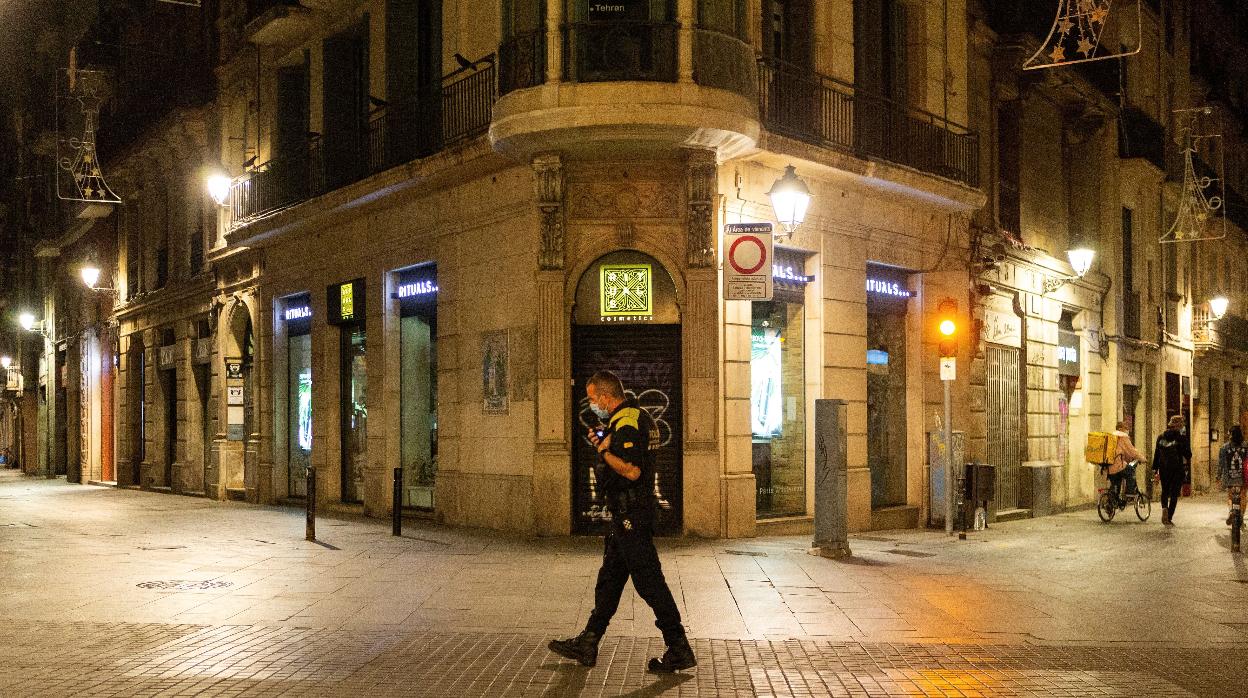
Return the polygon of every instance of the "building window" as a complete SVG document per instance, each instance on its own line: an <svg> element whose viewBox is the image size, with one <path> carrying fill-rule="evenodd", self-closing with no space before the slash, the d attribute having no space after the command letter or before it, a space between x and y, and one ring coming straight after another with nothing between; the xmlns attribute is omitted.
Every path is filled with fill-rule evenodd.
<svg viewBox="0 0 1248 698"><path fill-rule="evenodd" d="M344 503L362 502L364 477L367 455L367 364L365 353L366 341L365 325L361 322L353 325L346 325L341 328L340 363L341 437L341 498Z"/></svg>
<svg viewBox="0 0 1248 698"><path fill-rule="evenodd" d="M998 223L1005 231L1021 236L1020 153L1021 141L1019 109L1014 102L998 105L997 112L998 151L998 185L997 189L998 209Z"/></svg>

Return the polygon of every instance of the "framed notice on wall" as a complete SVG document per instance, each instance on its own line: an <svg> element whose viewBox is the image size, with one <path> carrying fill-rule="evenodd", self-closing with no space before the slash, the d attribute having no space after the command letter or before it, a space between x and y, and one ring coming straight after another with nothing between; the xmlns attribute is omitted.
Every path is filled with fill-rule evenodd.
<svg viewBox="0 0 1248 698"><path fill-rule="evenodd" d="M482 370L483 414L507 414L509 407L509 375L508 332L504 330L482 333Z"/></svg>

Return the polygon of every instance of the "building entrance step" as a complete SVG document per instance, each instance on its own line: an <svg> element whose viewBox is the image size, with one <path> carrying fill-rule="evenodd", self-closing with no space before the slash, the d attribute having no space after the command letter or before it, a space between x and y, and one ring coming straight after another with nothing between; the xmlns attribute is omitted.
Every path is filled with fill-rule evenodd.
<svg viewBox="0 0 1248 698"><path fill-rule="evenodd" d="M919 527L919 510L918 506L901 505L873 509L871 513L871 530L882 530L913 529Z"/></svg>
<svg viewBox="0 0 1248 698"><path fill-rule="evenodd" d="M1032 511L1028 509L1017 508L1017 509L1000 510L996 512L994 522L1004 522L1030 518L1032 517Z"/></svg>
<svg viewBox="0 0 1248 698"><path fill-rule="evenodd" d="M246 497L246 492L244 488L226 488L227 499L233 501L245 501Z"/></svg>

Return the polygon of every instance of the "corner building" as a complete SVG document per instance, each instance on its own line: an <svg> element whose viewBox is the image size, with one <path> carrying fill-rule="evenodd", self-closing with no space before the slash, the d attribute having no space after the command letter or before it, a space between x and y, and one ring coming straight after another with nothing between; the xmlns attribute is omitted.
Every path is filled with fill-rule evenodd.
<svg viewBox="0 0 1248 698"><path fill-rule="evenodd" d="M396 504L450 523L555 535L592 532L602 524L585 430L591 419L583 382L596 369L614 369L661 428L658 487L661 533L731 537L809 528L814 498L814 400L834 397L848 402L849 517L851 530L924 525L930 520L927 433L940 429L941 397L932 320L939 301L950 298L967 317L969 214L980 206L978 137L967 129L964 2L687 0L464 3L340 0L307 7L273 3L223 3L219 96L221 161L234 180L206 258L213 264L222 381L216 463L239 476L249 499L270 503L306 498L311 464L319 505L383 516ZM723 225L775 220L766 192L790 164L815 196L806 220L774 253L775 296L767 302L722 301ZM401 502L392 502L392 473L402 467ZM970 413L959 397L954 424Z"/></svg>

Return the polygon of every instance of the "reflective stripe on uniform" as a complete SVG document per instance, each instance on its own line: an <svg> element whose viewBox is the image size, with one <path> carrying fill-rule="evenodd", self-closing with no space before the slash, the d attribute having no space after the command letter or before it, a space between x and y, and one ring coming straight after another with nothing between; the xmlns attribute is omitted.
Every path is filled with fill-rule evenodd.
<svg viewBox="0 0 1248 698"><path fill-rule="evenodd" d="M640 410L637 408L627 407L620 410L611 418L610 425L613 430L628 426L639 429Z"/></svg>

